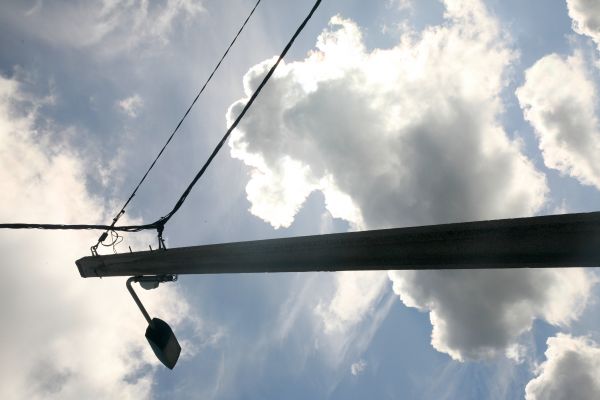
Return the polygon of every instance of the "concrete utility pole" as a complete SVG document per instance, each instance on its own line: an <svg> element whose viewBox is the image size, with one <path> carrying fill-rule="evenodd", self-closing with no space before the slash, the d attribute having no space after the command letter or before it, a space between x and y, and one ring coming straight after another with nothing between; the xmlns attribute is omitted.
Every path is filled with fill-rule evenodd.
<svg viewBox="0 0 600 400"><path fill-rule="evenodd" d="M170 274L199 274L370 270L527 268L584 267L600 266L600 212L459 223L276 239L209 245L110 255L85 257L76 261L81 277L132 276Z"/></svg>

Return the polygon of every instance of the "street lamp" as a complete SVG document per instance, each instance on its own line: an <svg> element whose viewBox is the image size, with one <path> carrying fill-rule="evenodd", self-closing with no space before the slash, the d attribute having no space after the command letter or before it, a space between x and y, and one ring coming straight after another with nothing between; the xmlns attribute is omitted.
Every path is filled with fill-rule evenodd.
<svg viewBox="0 0 600 400"><path fill-rule="evenodd" d="M158 359L169 369L173 369L179 357L181 351L181 347L169 325L165 322L158 318L151 318L132 287L130 282L139 282L142 287L147 290L157 288L161 282L170 282L176 280L176 275L166 274L168 275L140 276L130 277L126 283L127 288L148 323L145 336Z"/></svg>

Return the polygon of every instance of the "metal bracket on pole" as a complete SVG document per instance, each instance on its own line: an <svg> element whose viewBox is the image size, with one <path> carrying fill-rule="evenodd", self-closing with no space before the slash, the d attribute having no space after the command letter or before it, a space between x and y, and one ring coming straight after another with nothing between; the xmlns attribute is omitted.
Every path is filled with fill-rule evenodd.
<svg viewBox="0 0 600 400"><path fill-rule="evenodd" d="M166 250L166 248L164 240L162 236L164 229L164 223L163 225L159 225L157 226L158 246L159 249Z"/></svg>
<svg viewBox="0 0 600 400"><path fill-rule="evenodd" d="M159 283L177 281L177 275L168 274L166 275L144 276L136 276L128 278L126 282L126 286L133 299L147 321L150 323L151 319L148 313L135 292L131 285L132 282L139 282L142 287L147 290L153 289L158 287Z"/></svg>
<svg viewBox="0 0 600 400"><path fill-rule="evenodd" d="M98 240L96 244L91 246L90 251L91 249L92 256L98 256L97 249L100 244L106 239L108 235L108 231L106 231L102 233Z"/></svg>

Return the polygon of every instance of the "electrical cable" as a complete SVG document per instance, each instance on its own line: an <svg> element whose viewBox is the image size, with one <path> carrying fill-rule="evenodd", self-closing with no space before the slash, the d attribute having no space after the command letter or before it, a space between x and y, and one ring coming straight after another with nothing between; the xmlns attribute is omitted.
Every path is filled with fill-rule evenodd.
<svg viewBox="0 0 600 400"><path fill-rule="evenodd" d="M51 230L104 230L109 231L132 232L137 232L150 229L157 229L156 225L152 224L133 225L121 226L116 226L97 224L52 224L30 223L0 223L0 229L28 229Z"/></svg>
<svg viewBox="0 0 600 400"><path fill-rule="evenodd" d="M174 214L178 211L197 182L202 176L232 132L238 125L261 91L273 74L278 66L285 56L320 4L322 0L317 0L308 14L293 35L281 53L277 60L265 76L257 88L251 96L238 116L228 129L207 160L183 193L171 211L167 214L155 222L164 226Z"/></svg>
<svg viewBox="0 0 600 400"><path fill-rule="evenodd" d="M36 229L59 230L106 230L100 238L99 243L106 239L109 231L134 232L151 229L156 229L159 234L159 240L162 240L162 233L164 226L170 219L182 206L190 192L209 166L232 132L238 125L272 75L310 19L321 3L321 0L317 0L308 14L290 39L278 58L253 93L236 119L227 130L202 167L192 180L169 213L154 222L147 224L120 226L115 226L116 221L113 219L113 224L109 225L91 224L49 224L27 223L0 223L0 229ZM123 209L114 219L118 219L124 212Z"/></svg>
<svg viewBox="0 0 600 400"><path fill-rule="evenodd" d="M144 181L175 135L195 104L218 69L243 30L254 13L261 1L262 0L258 0L246 18L231 42L222 56L206 80L198 93L182 117L169 137L136 186L127 200L113 219L110 227L114 227L117 222L125 212L125 209L131 201ZM96 248L101 241L99 238ZM105 237L104 234L100 237ZM105 233L109 231L109 228Z"/></svg>

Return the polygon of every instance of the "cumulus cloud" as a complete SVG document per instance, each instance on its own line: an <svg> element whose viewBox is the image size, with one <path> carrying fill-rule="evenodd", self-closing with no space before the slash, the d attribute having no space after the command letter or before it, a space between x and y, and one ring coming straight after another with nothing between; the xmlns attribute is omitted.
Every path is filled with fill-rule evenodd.
<svg viewBox="0 0 600 400"><path fill-rule="evenodd" d="M472 359L476 360L490 358L503 351L508 358L519 359L518 350L515 340L520 334L530 329L533 318L542 318L554 325L567 326L579 317L585 308L590 289L595 282L582 269L561 269L545 270L530 269L519 271L508 270L438 271L391 271L389 275L393 282L393 289L407 306L430 311L430 318L433 326L432 345L439 351L447 353L456 360Z"/></svg>
<svg viewBox="0 0 600 400"><path fill-rule="evenodd" d="M15 24L44 40L78 48L101 45L104 52L109 53L167 44L175 23L182 23L203 12L204 9L200 0L168 0L164 2L150 2L143 0L137 0L125 2L110 0L99 2L77 1L66 4L54 2L38 2L32 7L27 8L25 3L8 4L3 10L2 18L6 23Z"/></svg>
<svg viewBox="0 0 600 400"><path fill-rule="evenodd" d="M252 213L276 227L289 226L308 195L315 190L323 192L327 210L334 216L349 221L354 228L374 228L533 215L545 204L547 189L545 177L522 152L520 141L509 138L498 119L504 110L500 95L507 86L511 63L517 58L508 38L480 1L447 1L444 24L404 35L393 48L368 50L363 43L361 29L353 22L336 15L318 39L316 47L304 60L282 64L230 141L231 155L252 168L246 190ZM430 312L433 327L432 344L457 360L489 358L502 353L514 359L519 335L531 328L534 318L543 318L554 324L565 326L582 311L594 280L582 269L564 271L410 271L389 273L395 290L406 305ZM354 326L375 307L386 286L381 275L356 275L340 273L332 300L315 308L329 332L344 332ZM244 89L248 97L274 60L268 60L251 68L244 78ZM229 124L247 101L247 97L231 105L227 116Z"/></svg>
<svg viewBox="0 0 600 400"><path fill-rule="evenodd" d="M567 0L568 12L572 20L572 29L579 34L588 36L600 47L600 3L594 0Z"/></svg>
<svg viewBox="0 0 600 400"><path fill-rule="evenodd" d="M482 218L530 215L542 206L547 190L544 177L521 152L519 142L510 140L496 119L502 108L498 94L504 85L505 70L515 56L501 40L499 29L476 7L470 12L453 2L448 11L450 26L428 28L417 41L406 36L395 48L367 51L362 42L360 29L353 22L334 16L330 28L319 36L317 47L305 60L281 65L252 111L233 134L229 143L232 156L242 160L253 169L247 190L252 212L277 227L290 225L295 215L311 191L322 190L329 211L336 217L346 219L358 227L378 227L448 222ZM268 60L253 67L244 78L246 94L250 94L273 61ZM230 108L227 119L230 123L247 99L242 99Z"/></svg>
<svg viewBox="0 0 600 400"><path fill-rule="evenodd" d="M570 399L579 400L599 398L600 392L600 348L596 342L584 337L574 337L564 334L559 334L555 337L551 337L547 341L548 347L545 353L546 361L538 367L538 376L529 382L526 387L526 400L536 400L540 399L549 400Z"/></svg>
<svg viewBox="0 0 600 400"><path fill-rule="evenodd" d="M97 238L97 233L24 231L1 231L0 236L0 250L2 254L2 279L0 283L0 312L3 326L0 368L0 393L2 398L54 398L69 399L92 398L142 398L150 396L152 375L158 363L144 339L145 322L127 293L122 279L86 280L80 278L74 263L77 258L87 255L89 247ZM43 117L36 113L36 100L23 92L17 81L0 77L0 180L2 188L0 221L88 222L93 223L108 219L102 202L86 192L85 161L66 144L49 139L38 120ZM189 310L186 301L170 287L148 294L140 293L152 314L164 317L177 325ZM131 243L141 245L151 238L147 236Z"/></svg>
<svg viewBox="0 0 600 400"><path fill-rule="evenodd" d="M121 111L127 115L132 118L136 117L139 110L143 105L143 100L137 93L131 96L118 101L117 105Z"/></svg>
<svg viewBox="0 0 600 400"><path fill-rule="evenodd" d="M596 88L585 67L585 62L580 54L564 57L554 54L542 58L526 71L524 85L517 89L516 93L526 119L534 128L544 160L545 165L575 178L585 185L592 185L600 189L600 164L596 156L600 150L600 126L595 109L597 102Z"/></svg>

